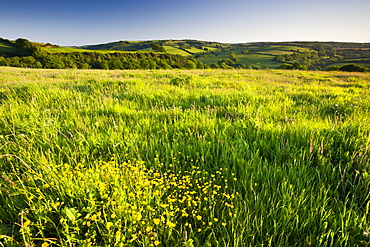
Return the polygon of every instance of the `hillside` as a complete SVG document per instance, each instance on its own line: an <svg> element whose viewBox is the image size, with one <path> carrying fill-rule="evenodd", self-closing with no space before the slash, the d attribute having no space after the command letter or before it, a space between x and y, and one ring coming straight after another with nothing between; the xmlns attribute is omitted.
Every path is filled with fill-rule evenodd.
<svg viewBox="0 0 370 247"><path fill-rule="evenodd" d="M321 70L333 65L342 65L348 63L355 63L370 67L370 43L364 43L321 42L271 42L243 43L233 44L193 40L155 40L151 41L121 41L103 44L82 46L74 48L93 50L105 50L128 51L150 51L153 43L161 45L165 48L167 53L185 56L192 56L209 66L217 67L216 64L221 65L223 61L228 67L249 67L257 69L272 68L278 68L285 63L292 64L299 63L308 69ZM235 52L236 57L234 62L228 61L231 52Z"/></svg>
<svg viewBox="0 0 370 247"><path fill-rule="evenodd" d="M287 69L320 70L339 70L342 65L351 63L361 65L366 71L366 66L370 68L370 43L314 42L267 42L243 43L233 44L216 42L192 40L151 40L147 41L120 41L101 44L70 47L61 47L57 45L33 43L36 46L43 52L61 57L73 54L83 53L83 56L96 56L90 54L95 53L103 54L136 53L146 54L151 53L172 55L185 57L185 59L191 61L186 67L184 62L181 66L171 66L164 65L158 67L187 68L194 68L193 63L196 63L195 68L202 68L206 67L227 69L238 68L265 69L273 69L278 68ZM3 39L0 39L0 57L8 57L25 56L24 50L17 46L16 42ZM84 66L84 68L101 68L87 61L88 66ZM2 63L3 64L18 64L12 62ZM159 66L148 66L151 68L156 68ZM86 63L86 58L85 60L79 63ZM112 68L117 68L117 66L112 66ZM155 47L160 48L157 51ZM81 56L73 55L81 58Z"/></svg>
<svg viewBox="0 0 370 247"><path fill-rule="evenodd" d="M75 69L140 69L204 69L204 64L190 57L173 54L169 54L164 52L146 51L130 51L98 50L95 51L70 47L60 47L56 45L31 42L25 39L18 39L15 41L10 41L4 40L2 43L3 51L6 56L0 56L0 66L25 67L30 68Z"/></svg>

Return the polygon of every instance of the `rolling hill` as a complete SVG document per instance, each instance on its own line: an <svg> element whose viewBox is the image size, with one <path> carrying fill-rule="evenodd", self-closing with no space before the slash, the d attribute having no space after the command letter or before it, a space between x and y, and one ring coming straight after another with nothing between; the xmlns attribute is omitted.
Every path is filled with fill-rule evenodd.
<svg viewBox="0 0 370 247"><path fill-rule="evenodd" d="M125 53L161 53L152 49L153 44L161 46L167 55L179 55L203 63L206 67L219 68L242 68L265 69L285 68L319 70L324 70L329 67L338 66L349 63L359 64L363 66L370 66L370 43L364 43L321 42L265 42L243 43L233 44L208 41L190 40L150 40L146 41L119 41L101 44L67 47L62 47L57 45L34 43L35 45L40 46L43 51L49 54L90 53L108 54ZM0 57L11 57L24 55L15 42L4 39L0 39Z"/></svg>

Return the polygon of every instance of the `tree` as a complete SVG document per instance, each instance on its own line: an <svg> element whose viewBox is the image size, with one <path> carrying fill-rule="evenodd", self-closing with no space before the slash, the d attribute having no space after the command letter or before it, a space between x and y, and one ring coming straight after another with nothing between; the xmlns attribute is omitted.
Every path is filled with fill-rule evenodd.
<svg viewBox="0 0 370 247"><path fill-rule="evenodd" d="M80 63L79 65L78 63L78 68L81 69L89 69L90 67L91 66L87 63Z"/></svg>
<svg viewBox="0 0 370 247"><path fill-rule="evenodd" d="M233 62L237 62L237 56L235 52L230 52L229 57L229 59L233 61Z"/></svg>
<svg viewBox="0 0 370 247"><path fill-rule="evenodd" d="M280 62L285 62L285 57L283 55L279 55L275 57L274 56L274 60Z"/></svg>
<svg viewBox="0 0 370 247"><path fill-rule="evenodd" d="M123 64L121 60L117 57L110 59L108 63L109 63L109 69L123 69Z"/></svg>
<svg viewBox="0 0 370 247"><path fill-rule="evenodd" d="M234 68L228 65L224 62L223 61L220 65L220 68L225 69L232 69Z"/></svg>
<svg viewBox="0 0 370 247"><path fill-rule="evenodd" d="M109 66L108 61L104 60L100 62L100 67L101 69L108 70L109 68Z"/></svg>
<svg viewBox="0 0 370 247"><path fill-rule="evenodd" d="M143 69L150 69L150 64L147 59L141 59L140 62L140 68Z"/></svg>
<svg viewBox="0 0 370 247"><path fill-rule="evenodd" d="M155 51L162 52L166 52L165 48L162 46L158 44L154 43L152 43L151 46L152 50Z"/></svg>
<svg viewBox="0 0 370 247"><path fill-rule="evenodd" d="M64 68L64 64L62 60L57 56L53 55L50 55L43 58L43 66L46 68L60 69Z"/></svg>
<svg viewBox="0 0 370 247"><path fill-rule="evenodd" d="M303 70L307 70L307 66L303 65L298 62L295 62L293 65L293 69Z"/></svg>
<svg viewBox="0 0 370 247"><path fill-rule="evenodd" d="M5 57L0 57L0 66L8 66L8 64L7 59L3 58Z"/></svg>
<svg viewBox="0 0 370 247"><path fill-rule="evenodd" d="M38 45L31 42L26 39L25 39L20 38L16 40L16 43L20 48L23 56L32 56L36 58L40 58L47 55L45 51L43 51L41 47Z"/></svg>
<svg viewBox="0 0 370 247"><path fill-rule="evenodd" d="M291 70L295 69L302 70L307 70L307 66L303 65L298 62L296 62L292 65L293 64L288 64L286 63L280 66L279 68L282 69Z"/></svg>
<svg viewBox="0 0 370 247"><path fill-rule="evenodd" d="M204 69L205 67L205 66L201 61L194 59L195 60L191 60L196 63L196 68L199 69Z"/></svg>
<svg viewBox="0 0 370 247"><path fill-rule="evenodd" d="M172 69L172 67L168 64L166 60L161 60L158 65L159 65L161 69Z"/></svg>
<svg viewBox="0 0 370 247"><path fill-rule="evenodd" d="M185 65L184 67L187 69L196 69L197 66L196 65L193 61L189 60L188 60Z"/></svg>
<svg viewBox="0 0 370 247"><path fill-rule="evenodd" d="M368 69L366 67L356 64L346 64L342 66L341 66L339 70L341 71L352 72L364 72Z"/></svg>
<svg viewBox="0 0 370 247"><path fill-rule="evenodd" d="M327 71L339 71L340 70L340 66L329 66L324 70Z"/></svg>
<svg viewBox="0 0 370 247"><path fill-rule="evenodd" d="M220 67L217 63L213 63L209 66L213 69L219 69Z"/></svg>
<svg viewBox="0 0 370 247"><path fill-rule="evenodd" d="M34 68L36 64L36 62L37 62L35 58L31 56L26 56L28 57L21 57L20 62L22 66L23 67Z"/></svg>

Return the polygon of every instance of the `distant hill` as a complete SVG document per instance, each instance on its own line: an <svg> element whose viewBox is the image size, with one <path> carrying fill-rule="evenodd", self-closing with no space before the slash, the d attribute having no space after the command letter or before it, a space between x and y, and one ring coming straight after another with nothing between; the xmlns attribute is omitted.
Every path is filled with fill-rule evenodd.
<svg viewBox="0 0 370 247"><path fill-rule="evenodd" d="M151 51L151 45L154 43L163 46L167 53L193 57L207 65L215 67L223 65L223 67L246 67L258 69L273 68L278 68L285 64L293 65L298 63L308 69L321 70L333 65L340 65L348 63L358 63L366 66L370 66L370 43L354 43L332 42L269 42L239 43L235 44L193 40L152 40L150 41L120 41L103 44L82 46L73 48L92 50L139 51ZM235 53L234 61L230 61L230 53Z"/></svg>
<svg viewBox="0 0 370 247"><path fill-rule="evenodd" d="M212 42L192 40L153 40L149 41L121 41L95 45L89 45L77 47L74 48L80 48L94 50L107 50L130 51L144 51L151 50L152 44L157 44L169 48L171 47L175 53L179 53L184 54L180 51L184 51L188 55L193 55L196 53L201 53L217 49L221 47L229 47L225 44L221 44L217 42ZM206 49L209 48L209 50Z"/></svg>
<svg viewBox="0 0 370 247"><path fill-rule="evenodd" d="M370 43L317 42L265 42L243 43L233 44L207 41L191 40L149 40L147 41L120 41L94 45L90 45L67 47L62 47L48 43L47 44L33 43L34 45L39 46L42 51L51 54L61 54L82 53L86 54L91 53L107 54L130 53L139 53L144 54L151 53L181 56L196 63L203 63L205 67L230 69L233 68L243 68L262 69L273 68L296 69L323 70L330 68L335 68L342 65L350 63L360 64L362 66L370 66ZM18 47L15 41L0 39L0 57L6 57L25 56L24 51Z"/></svg>

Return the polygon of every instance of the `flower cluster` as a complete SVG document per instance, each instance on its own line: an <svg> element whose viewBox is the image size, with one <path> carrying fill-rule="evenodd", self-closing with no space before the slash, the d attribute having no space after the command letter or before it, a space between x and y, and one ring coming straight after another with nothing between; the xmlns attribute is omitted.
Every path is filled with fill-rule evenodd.
<svg viewBox="0 0 370 247"><path fill-rule="evenodd" d="M171 238L181 238L184 231L189 237L219 228L226 228L231 220L235 216L233 200L237 193L231 193L227 184L235 178L227 171L220 169L211 174L193 165L190 170L180 171L175 171L171 169L162 169L161 164L157 164L160 170L148 169L142 161L133 162L129 161L119 164L113 160L109 162L98 162L88 167L80 163L74 166L67 164L52 166L42 174L32 173L28 174L28 181L33 182L34 188L25 193L30 210L35 214L39 211L48 212L52 215L58 215L53 224L61 225L60 236L64 235L66 239L60 241L67 241L86 244L88 246L98 242L122 245L129 245L133 243L148 246L156 246L164 242L168 243ZM28 218L35 231L54 231L45 226L33 224L34 220L29 214ZM48 232L43 232L43 236L50 236ZM67 238L74 235L73 239Z"/></svg>

